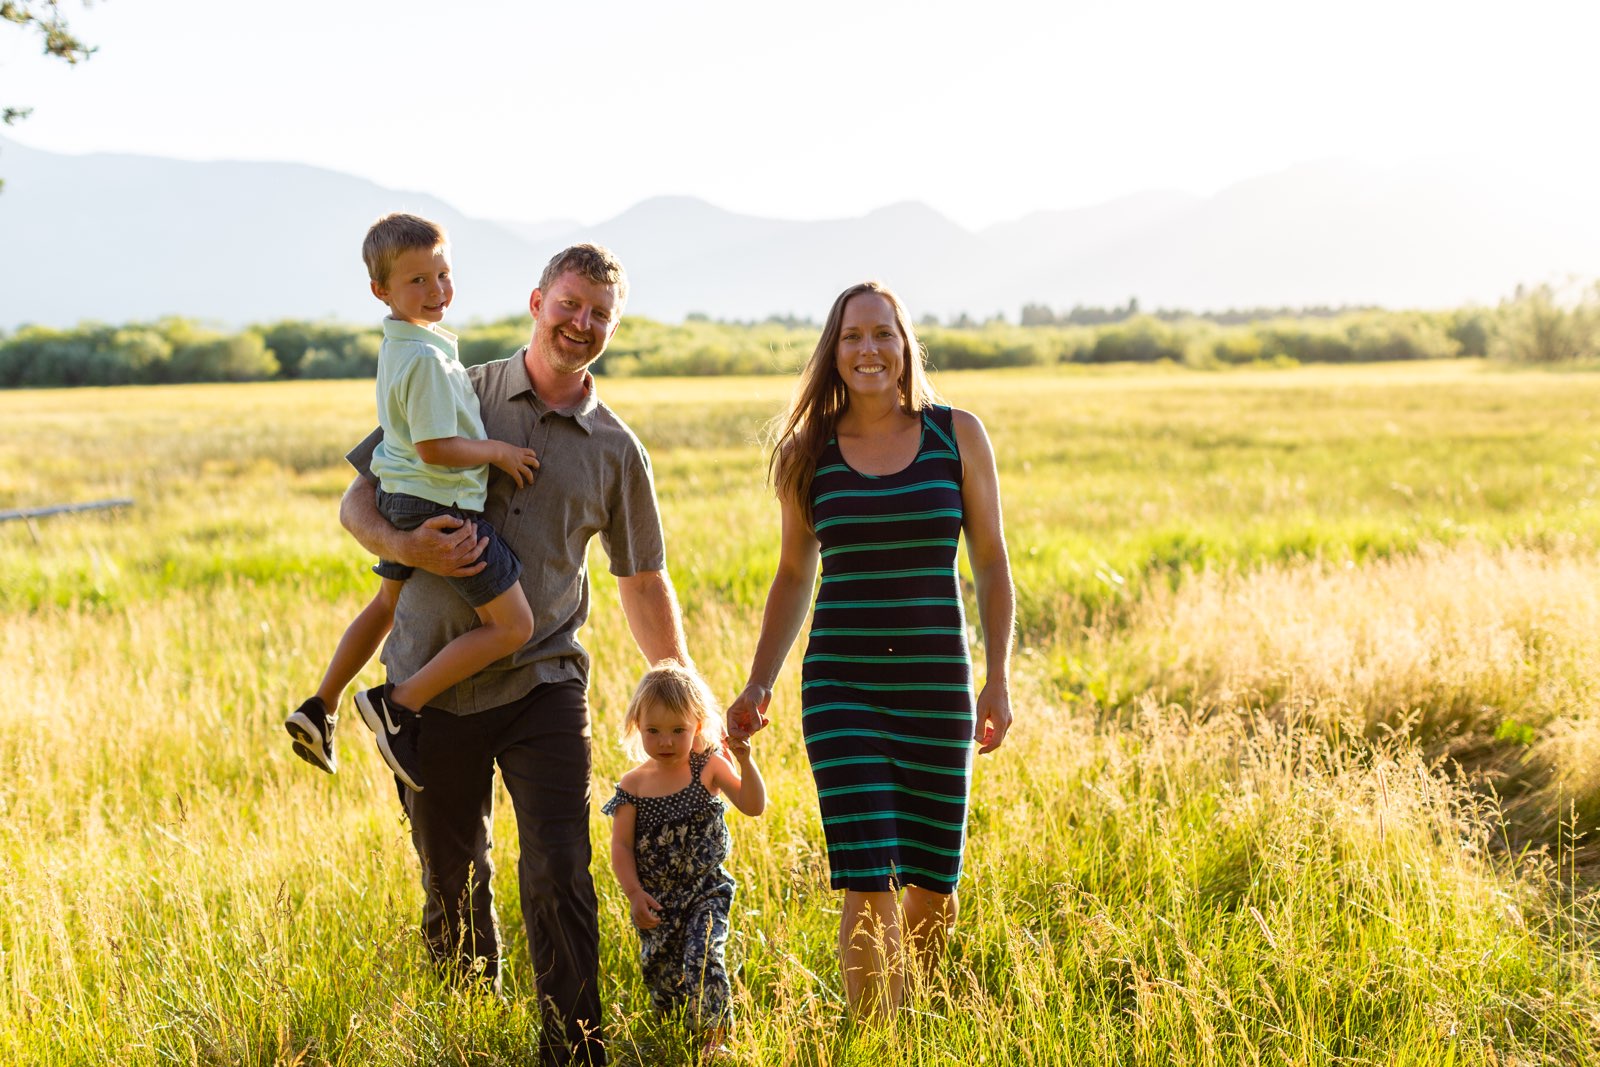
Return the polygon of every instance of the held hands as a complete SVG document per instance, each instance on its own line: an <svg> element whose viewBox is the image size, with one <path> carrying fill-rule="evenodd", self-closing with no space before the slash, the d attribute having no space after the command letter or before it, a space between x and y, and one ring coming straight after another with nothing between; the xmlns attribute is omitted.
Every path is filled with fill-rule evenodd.
<svg viewBox="0 0 1600 1067"><path fill-rule="evenodd" d="M772 690L751 681L727 709L725 720L728 726L728 740L733 741L742 741L766 726L769 721L765 714L772 696ZM730 746L730 751L737 751Z"/></svg>
<svg viewBox="0 0 1600 1067"><path fill-rule="evenodd" d="M491 460L492 465L509 474L519 488L533 484L534 473L540 466L535 450L500 441L494 441L497 447Z"/></svg>
<svg viewBox="0 0 1600 1067"><path fill-rule="evenodd" d="M979 754L986 754L1000 747L1013 721L1009 697L1008 687L1003 683L986 683L978 696L977 705L977 738L980 744Z"/></svg>
<svg viewBox="0 0 1600 1067"><path fill-rule="evenodd" d="M401 562L443 577L465 577L477 574L486 564L478 560L489 539L478 537L475 523L444 514L429 519L406 535L408 549Z"/></svg>
<svg viewBox="0 0 1600 1067"><path fill-rule="evenodd" d="M661 905L648 893L641 889L629 896L631 919L637 928L643 930L651 929L659 925L661 921L660 915Z"/></svg>

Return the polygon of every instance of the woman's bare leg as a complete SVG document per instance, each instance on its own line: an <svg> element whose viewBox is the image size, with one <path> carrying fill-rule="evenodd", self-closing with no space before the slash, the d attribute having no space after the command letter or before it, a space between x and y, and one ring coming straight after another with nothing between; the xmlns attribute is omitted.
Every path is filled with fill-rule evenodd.
<svg viewBox="0 0 1600 1067"><path fill-rule="evenodd" d="M888 1018L898 1009L903 994L902 927L898 895L892 892L862 892L846 890L844 898L840 934L840 959L847 1004L853 1015L869 1018Z"/></svg>
<svg viewBox="0 0 1600 1067"><path fill-rule="evenodd" d="M924 981L933 978L957 919L958 903L955 891L945 894L907 885L903 896L904 934L908 970Z"/></svg>

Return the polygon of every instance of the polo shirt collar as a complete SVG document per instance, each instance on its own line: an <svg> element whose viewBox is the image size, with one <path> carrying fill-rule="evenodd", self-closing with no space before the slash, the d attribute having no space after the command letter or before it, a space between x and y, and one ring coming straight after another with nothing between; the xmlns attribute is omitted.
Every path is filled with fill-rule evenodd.
<svg viewBox="0 0 1600 1067"><path fill-rule="evenodd" d="M569 408L553 408L542 399L534 388L526 366L527 346L523 346L513 358L516 364L515 379L516 384L510 391L510 396L514 398L526 394L538 418L550 413L570 417L587 433L593 433L593 421L599 406L596 384L592 374L585 371L583 398L575 405Z"/></svg>
<svg viewBox="0 0 1600 1067"><path fill-rule="evenodd" d="M384 335L386 339L400 339L418 341L430 344L445 350L451 355L458 358L457 335L441 327L424 327L402 320L386 316L383 321Z"/></svg>

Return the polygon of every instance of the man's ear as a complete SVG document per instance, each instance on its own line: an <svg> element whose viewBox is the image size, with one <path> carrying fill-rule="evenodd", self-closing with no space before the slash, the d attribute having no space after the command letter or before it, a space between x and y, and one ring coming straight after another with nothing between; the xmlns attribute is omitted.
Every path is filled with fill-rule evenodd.
<svg viewBox="0 0 1600 1067"><path fill-rule="evenodd" d="M534 318L538 317L542 303L542 293L539 288L535 288L530 295L529 304L529 309Z"/></svg>

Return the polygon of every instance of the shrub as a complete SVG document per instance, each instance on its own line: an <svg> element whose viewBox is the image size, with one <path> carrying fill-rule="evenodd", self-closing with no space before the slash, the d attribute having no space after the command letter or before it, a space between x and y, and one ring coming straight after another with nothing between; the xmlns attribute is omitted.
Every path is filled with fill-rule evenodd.
<svg viewBox="0 0 1600 1067"><path fill-rule="evenodd" d="M1528 290L1519 287L1514 299L1501 303L1489 343L1490 357L1510 362L1545 364L1600 358L1600 282L1581 292L1564 306L1553 287L1547 284Z"/></svg>

